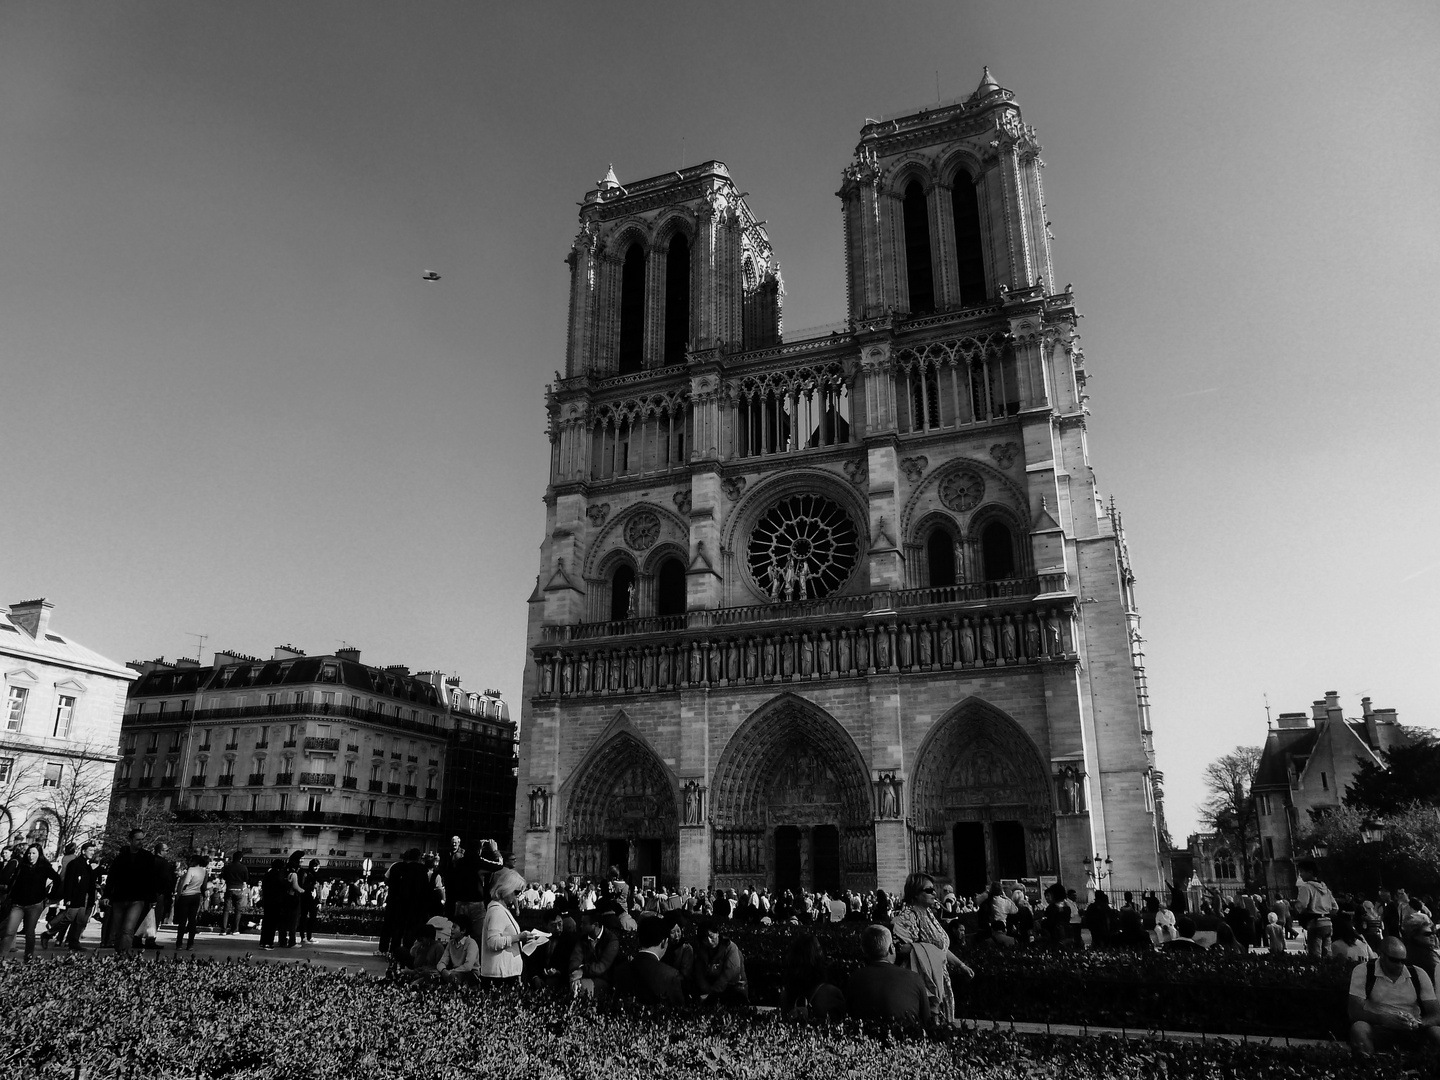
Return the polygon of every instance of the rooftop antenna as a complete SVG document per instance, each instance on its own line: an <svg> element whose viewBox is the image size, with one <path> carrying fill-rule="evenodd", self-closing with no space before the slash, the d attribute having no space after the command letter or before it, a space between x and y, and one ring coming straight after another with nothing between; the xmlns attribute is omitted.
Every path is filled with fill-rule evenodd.
<svg viewBox="0 0 1440 1080"><path fill-rule="evenodd" d="M1268 702L1268 692L1261 694L1265 703L1265 708L1267 716L1267 727L1272 726L1271 717L1271 708Z"/></svg>
<svg viewBox="0 0 1440 1080"><path fill-rule="evenodd" d="M198 664L202 662L204 644L210 635L191 632L187 632L187 636L192 636L197 638L196 664Z"/></svg>
<svg viewBox="0 0 1440 1080"><path fill-rule="evenodd" d="M941 102L940 85L938 74L938 69L935 70L936 94L937 105Z"/></svg>
<svg viewBox="0 0 1440 1080"><path fill-rule="evenodd" d="M685 166L685 138L682 133L682 138L680 158L680 168L682 171Z"/></svg>

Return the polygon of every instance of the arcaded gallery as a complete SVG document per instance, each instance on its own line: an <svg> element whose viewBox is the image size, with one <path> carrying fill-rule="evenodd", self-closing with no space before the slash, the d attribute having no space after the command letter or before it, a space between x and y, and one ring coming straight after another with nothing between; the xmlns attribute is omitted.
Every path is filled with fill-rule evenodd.
<svg viewBox="0 0 1440 1080"><path fill-rule="evenodd" d="M531 879L619 875L668 885L792 889L896 888L913 869L972 892L993 880L1056 879L1083 890L1102 865L1116 889L1160 886L1157 787L1133 579L1119 511L1098 493L1086 446L1086 372L1072 290L1056 287L1037 139L1014 98L988 75L968 100L867 124L838 188L847 276L847 321L838 329L792 339L782 331L783 288L776 252L724 164L714 161L626 184L612 171L585 195L570 261L569 334L563 376L546 389L551 458L539 576L531 598L514 849L517 867Z"/></svg>

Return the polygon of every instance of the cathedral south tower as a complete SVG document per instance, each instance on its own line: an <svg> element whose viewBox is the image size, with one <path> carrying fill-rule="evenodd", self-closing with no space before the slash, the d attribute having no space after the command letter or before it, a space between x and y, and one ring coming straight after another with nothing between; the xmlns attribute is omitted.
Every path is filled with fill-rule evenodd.
<svg viewBox="0 0 1440 1080"><path fill-rule="evenodd" d="M1056 287L1035 133L990 73L966 101L866 125L838 188L847 272L847 329L803 341L784 337L780 269L768 237L723 164L715 161L623 185L612 172L584 197L570 262L569 332L563 377L546 391L552 457L539 579L530 599L514 863L531 880L609 873L674 886L895 890L916 869L969 893L1006 878L1133 890L1162 884L1154 763L1131 568L1118 513L1099 498L1086 447L1085 364L1075 334L1074 295Z"/></svg>

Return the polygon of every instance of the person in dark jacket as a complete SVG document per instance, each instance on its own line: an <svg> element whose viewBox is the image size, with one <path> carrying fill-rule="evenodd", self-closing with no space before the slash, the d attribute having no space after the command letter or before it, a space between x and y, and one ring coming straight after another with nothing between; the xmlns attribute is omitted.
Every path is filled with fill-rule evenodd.
<svg viewBox="0 0 1440 1080"><path fill-rule="evenodd" d="M285 861L274 858L260 881L260 904L262 908L260 947L267 952L273 949L277 931L282 931L288 920L289 906L289 887Z"/></svg>
<svg viewBox="0 0 1440 1080"><path fill-rule="evenodd" d="M280 948L293 948L296 943L296 933L298 929L304 902L304 887L302 882L304 850L297 850L292 853L285 867L286 883L284 894L284 911L282 920L278 928L280 932Z"/></svg>
<svg viewBox="0 0 1440 1080"><path fill-rule="evenodd" d="M300 884L302 889L301 904L301 921L299 925L300 941L313 944L315 927L318 914L319 900L318 891L320 887L319 871L320 863L318 859L311 859L306 868L300 875Z"/></svg>
<svg viewBox="0 0 1440 1080"><path fill-rule="evenodd" d="M41 943L48 946L50 938L63 936L70 951L84 951L80 941L96 903L98 882L97 863L98 847L94 841L83 844L77 856L70 860L63 873L61 892L62 909L54 918L41 936Z"/></svg>
<svg viewBox="0 0 1440 1080"><path fill-rule="evenodd" d="M241 925L244 900L244 892L249 880L248 872L243 863L241 852L237 851L225 863L220 872L224 885L224 906L222 912L222 934L239 934Z"/></svg>
<svg viewBox="0 0 1440 1080"><path fill-rule="evenodd" d="M932 1016L928 989L924 980L918 973L894 964L895 950L891 931L882 925L871 924L861 932L861 946L867 962L866 966L852 973L845 984L844 991L848 1014L853 1018L877 1022L892 1021L908 1024L929 1024Z"/></svg>
<svg viewBox="0 0 1440 1080"><path fill-rule="evenodd" d="M386 874L388 889L379 951L394 955L398 960L408 953L415 940L419 928L429 915L428 898L432 891L418 847L407 850L401 862L394 864Z"/></svg>
<svg viewBox="0 0 1440 1080"><path fill-rule="evenodd" d="M131 951L135 932L155 898L155 876L151 854L145 850L143 829L132 829L129 835L129 844L114 857L106 880L105 895L110 902L109 919L113 921L110 937L118 954L127 955Z"/></svg>
<svg viewBox="0 0 1440 1080"><path fill-rule="evenodd" d="M664 963L663 959L669 942L669 929L664 919L653 917L641 920L638 929L638 952L634 960L617 968L614 977L614 985L617 993L635 998L639 1003L650 1005L684 1006L685 998L679 973Z"/></svg>
<svg viewBox="0 0 1440 1080"><path fill-rule="evenodd" d="M10 881L9 899L12 906L4 922L3 934L0 934L0 964L4 964L13 945L17 933L23 925L25 943L24 957L27 962L33 958L36 941L36 925L48 901L51 883L61 884L59 876L45 857L39 845L31 843L27 848L17 870Z"/></svg>

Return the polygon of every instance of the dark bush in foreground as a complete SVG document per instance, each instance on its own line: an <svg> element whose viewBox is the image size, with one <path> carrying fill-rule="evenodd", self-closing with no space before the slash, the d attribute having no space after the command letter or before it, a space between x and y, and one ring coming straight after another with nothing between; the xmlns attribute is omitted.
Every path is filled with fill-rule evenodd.
<svg viewBox="0 0 1440 1080"><path fill-rule="evenodd" d="M980 1078L1062 1076L1069 1080L1105 1077L1335 1077L1341 1079L1395 1076L1393 1062L1381 1068L1351 1061L1343 1051L1270 1049L1225 1043L1185 1044L964 1032L942 1042L897 1034L863 1035L853 1023L832 1028L803 1027L768 1016L730 1014L650 1016L625 1007L592 1008L541 997L413 987L297 965L123 962L103 955L7 966L0 975L0 1034L8 1077L267 1077L347 1078L505 1076L585 1078L710 1076L855 1078L951 1075Z"/></svg>

